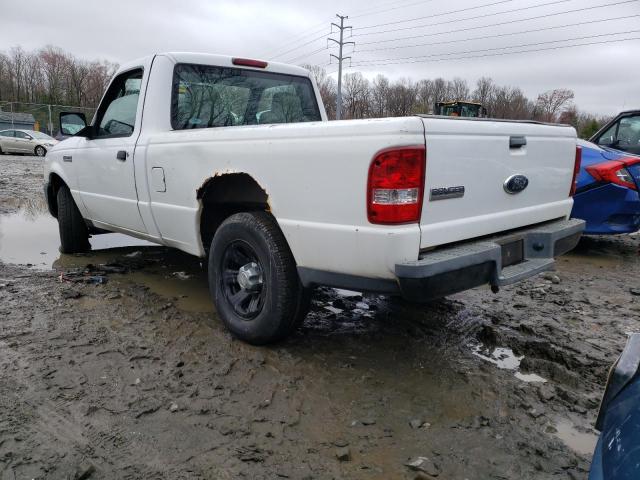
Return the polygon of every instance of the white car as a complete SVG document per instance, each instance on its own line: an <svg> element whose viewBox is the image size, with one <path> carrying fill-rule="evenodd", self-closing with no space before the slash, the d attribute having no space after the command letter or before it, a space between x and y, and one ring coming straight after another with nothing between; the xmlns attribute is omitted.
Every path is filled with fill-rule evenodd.
<svg viewBox="0 0 640 480"><path fill-rule="evenodd" d="M52 149L45 160L45 190L50 212L59 219L61 250L68 253L89 249L88 235L115 231L176 248L208 260L209 287L219 316L234 334L250 343L263 344L283 338L300 323L308 311L310 290L319 285L399 295L413 301L427 301L487 283L495 290L553 267L555 257L572 249L579 240L585 222L569 219L580 154L573 127L537 123L426 116L328 122L317 87L308 71L294 66L217 55L165 52L122 65L105 93L92 124ZM61 116L60 125L78 121Z"/></svg>
<svg viewBox="0 0 640 480"><path fill-rule="evenodd" d="M48 150L56 145L58 141L48 135L38 131L18 129L10 129L0 131L0 154L13 154L18 153L22 154L35 155L42 157L46 155Z"/></svg>

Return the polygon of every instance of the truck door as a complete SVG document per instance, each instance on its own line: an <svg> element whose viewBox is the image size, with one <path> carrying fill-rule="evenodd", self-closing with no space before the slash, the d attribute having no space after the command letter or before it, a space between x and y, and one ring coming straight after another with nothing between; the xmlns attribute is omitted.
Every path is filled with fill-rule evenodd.
<svg viewBox="0 0 640 480"><path fill-rule="evenodd" d="M89 138L85 138L74 152L72 160L76 170L81 199L89 214L89 218L95 222L118 227L125 230L146 233L147 231L139 211L134 170L135 145L139 135L144 91L145 70L141 67L129 70L118 75L111 83L97 112L93 125L93 135Z"/></svg>

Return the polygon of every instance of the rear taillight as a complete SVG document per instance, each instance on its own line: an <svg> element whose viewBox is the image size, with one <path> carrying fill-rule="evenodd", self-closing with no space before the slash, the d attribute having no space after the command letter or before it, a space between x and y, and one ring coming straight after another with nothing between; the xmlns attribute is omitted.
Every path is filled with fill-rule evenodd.
<svg viewBox="0 0 640 480"><path fill-rule="evenodd" d="M574 196L577 187L578 175L581 167L582 153L582 147L576 146L574 165L573 177L569 194L570 197Z"/></svg>
<svg viewBox="0 0 640 480"><path fill-rule="evenodd" d="M622 159L609 161L586 167L586 170L596 181L615 184L635 190L637 190L637 186L633 177L627 168L636 164L640 163L640 158L620 158Z"/></svg>
<svg viewBox="0 0 640 480"><path fill-rule="evenodd" d="M419 222L421 213L423 199L426 156L425 146L411 146L386 149L377 153L372 162L369 169L367 192L367 210L369 223L377 224L402 224Z"/></svg>

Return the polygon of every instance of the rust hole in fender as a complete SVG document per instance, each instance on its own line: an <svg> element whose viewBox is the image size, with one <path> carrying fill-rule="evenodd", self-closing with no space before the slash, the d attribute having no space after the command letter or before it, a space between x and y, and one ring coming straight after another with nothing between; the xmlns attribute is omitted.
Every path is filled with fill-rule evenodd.
<svg viewBox="0 0 640 480"><path fill-rule="evenodd" d="M241 172L216 172L213 176L205 180L196 191L197 198L200 204L200 230L203 249L207 250L219 225L229 216L242 211L262 210L271 212L268 193L251 175Z"/></svg>

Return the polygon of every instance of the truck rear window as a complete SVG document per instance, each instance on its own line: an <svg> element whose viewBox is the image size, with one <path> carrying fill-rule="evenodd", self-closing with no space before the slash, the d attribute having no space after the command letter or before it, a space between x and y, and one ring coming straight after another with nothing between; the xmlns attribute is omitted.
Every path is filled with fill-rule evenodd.
<svg viewBox="0 0 640 480"><path fill-rule="evenodd" d="M221 127L229 126L320 121L321 119L312 84L308 78L282 74L234 68L187 64L178 64L174 69L171 112L171 124L174 129L187 129Z"/></svg>

